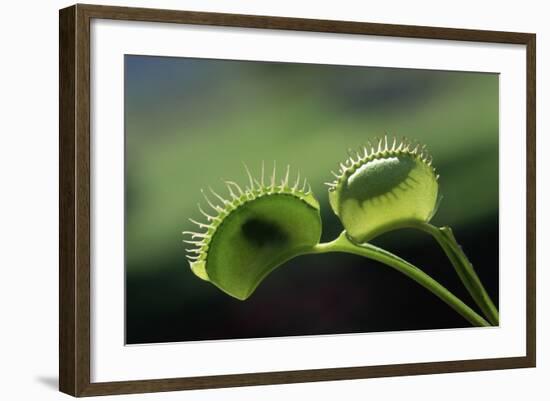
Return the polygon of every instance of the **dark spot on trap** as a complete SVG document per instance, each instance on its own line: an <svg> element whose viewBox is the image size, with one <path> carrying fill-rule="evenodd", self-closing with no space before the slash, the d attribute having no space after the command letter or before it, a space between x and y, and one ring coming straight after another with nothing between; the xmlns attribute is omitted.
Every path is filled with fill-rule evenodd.
<svg viewBox="0 0 550 401"><path fill-rule="evenodd" d="M251 243L256 246L261 247L268 245L279 245L285 243L287 240L287 234L277 225L271 222L255 218L251 218L242 225L242 232L245 238Z"/></svg>

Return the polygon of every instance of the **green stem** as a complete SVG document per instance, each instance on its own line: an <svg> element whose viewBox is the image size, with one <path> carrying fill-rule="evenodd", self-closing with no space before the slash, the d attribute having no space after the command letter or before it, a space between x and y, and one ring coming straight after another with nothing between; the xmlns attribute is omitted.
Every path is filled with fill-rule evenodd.
<svg viewBox="0 0 550 401"><path fill-rule="evenodd" d="M319 244L312 249L309 253L317 254L331 252L341 252L350 253L365 257L382 263L394 268L415 281L433 293L446 303L472 324L475 326L491 326L488 322L444 287L417 267L391 253L370 244L363 244L359 245L350 241L344 231L340 236L333 241L328 243Z"/></svg>
<svg viewBox="0 0 550 401"><path fill-rule="evenodd" d="M428 223L422 223L414 226L414 227L428 233L434 237L449 258L455 269L459 277L469 292L476 303L485 315L492 325L499 325L499 312L486 291L472 265L456 240L450 227L444 227L438 228Z"/></svg>

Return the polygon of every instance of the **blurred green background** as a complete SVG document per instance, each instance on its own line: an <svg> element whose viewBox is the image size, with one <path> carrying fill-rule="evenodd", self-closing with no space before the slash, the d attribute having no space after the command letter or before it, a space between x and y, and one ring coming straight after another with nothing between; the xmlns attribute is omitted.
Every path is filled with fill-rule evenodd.
<svg viewBox="0 0 550 401"><path fill-rule="evenodd" d="M195 229L187 218L201 219L196 204L202 201L200 189L210 186L223 193L222 178L246 183L242 161L258 176L262 160L290 166L307 177L321 205L324 241L332 239L343 229L329 207L325 182L332 179L331 171L348 156L346 151L384 133L416 139L428 145L440 177L441 206L432 223L451 226L494 300L498 301L498 78L497 74L342 66L196 59L126 55L125 60L126 214L125 240L126 254L126 338L128 344L157 342L466 327L470 325L431 293L389 268L353 255L322 255L301 257L274 271L246 302L236 301L192 274L185 258L182 231ZM415 263L473 306L447 259L433 241L422 233L403 230L378 237L374 242Z"/></svg>

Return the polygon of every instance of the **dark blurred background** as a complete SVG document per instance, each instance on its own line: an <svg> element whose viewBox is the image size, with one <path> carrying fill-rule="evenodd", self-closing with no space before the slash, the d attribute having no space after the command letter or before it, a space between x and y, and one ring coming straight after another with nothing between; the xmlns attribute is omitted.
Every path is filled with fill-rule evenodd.
<svg viewBox="0 0 550 401"><path fill-rule="evenodd" d="M204 340L470 327L464 319L424 288L388 267L357 256L341 254L302 256L273 271L246 302L235 300L193 274L185 258L182 231L195 229L187 218L201 219L196 204L201 201L200 188L211 186L223 193L220 177L246 183L242 162L246 162L258 176L262 160L288 164L306 176L321 204L324 241L333 239L343 229L329 206L324 182L331 180L331 173L346 156L346 151L384 133L416 139L428 145L440 177L441 206L432 223L451 226L494 301L498 304L498 74L418 70L137 56L125 56L126 206L126 339L128 344ZM478 311L456 275L452 266L434 240L422 232L402 230L378 237L374 242L417 265Z"/></svg>

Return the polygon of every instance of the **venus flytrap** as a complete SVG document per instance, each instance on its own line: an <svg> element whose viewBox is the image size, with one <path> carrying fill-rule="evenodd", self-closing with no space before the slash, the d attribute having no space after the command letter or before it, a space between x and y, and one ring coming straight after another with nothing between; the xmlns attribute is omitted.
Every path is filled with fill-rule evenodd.
<svg viewBox="0 0 550 401"><path fill-rule="evenodd" d="M490 326L487 321L427 274L408 262L391 253L367 243L372 238L384 232L404 227L417 227L435 236L441 244L470 291L477 295L476 301L486 306L490 300L466 258L448 231L438 229L428 224L436 209L438 193L437 176L425 149L407 141L391 142L385 137L374 145L370 144L341 165L334 182L328 183L330 204L344 225L345 231L333 241L319 244L322 228L318 203L305 179L298 177L292 181L288 165L282 179L277 179L275 164L270 177L266 179L263 162L259 180L254 177L245 165L249 183L243 188L233 181L226 181L228 195L223 196L210 189L208 194L202 193L211 211L204 211L199 204L199 210L205 216L206 222L191 220L201 230L183 232L189 238L184 241L194 246L187 250L192 271L202 279L210 282L228 294L240 300L246 300L272 270L289 260L300 255L339 252L351 253L372 259L396 269L432 292L475 326ZM489 314L492 325L494 315Z"/></svg>
<svg viewBox="0 0 550 401"><path fill-rule="evenodd" d="M476 303L493 325L498 325L499 319L498 311L483 286L473 267L459 245L449 227L438 228L428 223L438 209L438 176L432 165L432 159L425 146L404 139L398 142L394 137L391 141L386 136L376 141L374 145L370 143L342 163L334 181L329 183L329 199L334 212L338 215L350 238L357 243L364 243L385 232L408 227L416 228L428 233L434 237L450 259L458 275Z"/></svg>
<svg viewBox="0 0 550 401"><path fill-rule="evenodd" d="M414 223L429 221L435 213L438 199L438 177L431 163L431 158L425 148L404 139L398 143L395 138L390 143L386 136L374 145L370 143L341 163L338 173L332 173L336 178L333 182L329 182L329 200L334 212L340 219L350 237L356 242L363 243L385 232L408 226Z"/></svg>
<svg viewBox="0 0 550 401"><path fill-rule="evenodd" d="M270 178L266 180L263 163L260 180L254 179L247 167L248 185L243 189L236 182L226 181L228 196L224 197L210 189L210 196L203 192L204 197L212 212L205 212L199 205L199 209L206 219L206 224L190 220L204 231L192 232L183 232L191 239L183 241L195 246L187 250L191 268L197 276L212 283L228 294L241 300L247 299L263 279L275 268L290 259L311 250L319 242L321 234L321 221L318 203L305 179L301 180L299 174L291 183L290 178L290 169L288 165L283 180L277 181L275 163Z"/></svg>

